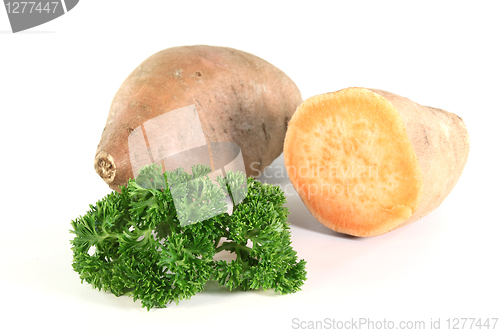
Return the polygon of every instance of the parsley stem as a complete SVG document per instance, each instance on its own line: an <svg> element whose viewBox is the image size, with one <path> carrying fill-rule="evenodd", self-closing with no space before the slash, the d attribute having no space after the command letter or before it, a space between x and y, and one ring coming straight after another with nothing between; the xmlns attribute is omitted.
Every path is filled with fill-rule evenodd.
<svg viewBox="0 0 500 333"><path fill-rule="evenodd" d="M236 250L243 250L249 252L252 250L252 249L244 245L239 244L235 242L224 242L223 244L218 247L215 251L215 253L222 252L220 251L227 250L231 252L236 252Z"/></svg>

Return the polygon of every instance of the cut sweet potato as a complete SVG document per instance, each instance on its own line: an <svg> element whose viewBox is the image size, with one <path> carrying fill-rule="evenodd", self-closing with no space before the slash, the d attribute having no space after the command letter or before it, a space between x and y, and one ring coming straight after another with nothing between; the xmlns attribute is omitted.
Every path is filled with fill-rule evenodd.
<svg viewBox="0 0 500 333"><path fill-rule="evenodd" d="M358 88L349 88L340 91L311 97L300 105L289 123L284 146L284 159L290 180L308 209L318 221L337 232L364 237L380 235L421 218L439 206L457 182L464 168L469 153L469 138L463 120L454 114L438 109L422 106L403 97L381 90Z"/></svg>

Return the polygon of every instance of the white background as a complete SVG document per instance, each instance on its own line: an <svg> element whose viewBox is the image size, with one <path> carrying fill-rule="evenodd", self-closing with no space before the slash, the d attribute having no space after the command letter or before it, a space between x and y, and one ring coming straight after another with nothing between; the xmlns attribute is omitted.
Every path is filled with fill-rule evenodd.
<svg viewBox="0 0 500 333"><path fill-rule="evenodd" d="M441 319L441 331L445 331L447 318L464 317L483 318L500 317L499 256L499 128L500 27L498 1L247 1L83 1L61 18L26 31L12 35L5 9L0 8L0 52L1 166L0 311L1 325L15 331L37 332L41 330L81 332L216 329L220 331L294 331L294 321L346 320L365 318L375 321L424 321L428 330L431 320ZM228 46L255 54L283 70L298 84L304 98L352 86L384 89L405 96L421 104L450 110L465 119L472 140L468 164L457 186L437 210L416 223L376 238L361 239L343 236L327 229L312 218L296 194L288 187L292 240L299 257L307 260L308 279L301 292L280 297L271 291L229 292L212 284L192 299L148 312L131 299L93 290L71 268L70 221L85 213L89 205L111 191L93 170L93 159L113 96L126 76L148 56L167 47L201 44ZM276 161L270 173L283 165L282 157ZM286 185L286 178L267 180Z"/></svg>

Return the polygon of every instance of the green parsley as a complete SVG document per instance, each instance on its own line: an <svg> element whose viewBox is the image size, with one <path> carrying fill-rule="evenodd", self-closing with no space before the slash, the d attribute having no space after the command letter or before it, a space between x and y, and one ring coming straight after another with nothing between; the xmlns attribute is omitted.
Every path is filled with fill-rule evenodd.
<svg viewBox="0 0 500 333"><path fill-rule="evenodd" d="M226 177L218 177L215 183L206 175L212 170L204 165L193 166L191 175L181 169L162 173L160 167L154 164L141 169L137 177L128 181L127 187L121 187L121 192L113 192L91 206L89 211L71 222L75 236L71 242L73 253L73 269L80 274L81 279L99 290L108 291L117 296L128 295L148 309L166 307L169 303L191 298L195 294L203 290L207 281L214 280L231 290L272 289L281 294L297 292L306 280L305 261L299 259L291 246L290 231L287 221L288 210L284 205L286 199L282 190L277 186L261 183L240 173L227 172ZM215 254L225 250L236 254L236 259L229 261L213 259ZM231 215L227 214L226 192L235 204Z"/></svg>

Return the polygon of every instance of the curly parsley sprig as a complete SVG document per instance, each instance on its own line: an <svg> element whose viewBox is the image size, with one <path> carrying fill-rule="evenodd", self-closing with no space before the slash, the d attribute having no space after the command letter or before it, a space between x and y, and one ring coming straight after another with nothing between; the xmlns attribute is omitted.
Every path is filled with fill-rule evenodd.
<svg viewBox="0 0 500 333"><path fill-rule="evenodd" d="M287 199L279 187L261 183L240 173L228 172L224 178L219 177L215 183L207 176L211 169L203 165L193 166L191 175L181 169L162 173L160 167L154 164L141 169L137 178L129 180L127 187L122 187L120 192L113 192L91 206L89 211L71 222L75 236L71 242L73 253L73 269L80 274L81 279L99 290L108 291L117 296L128 295L148 309L165 307L170 303L190 298L198 292L202 291L207 281L214 280L231 290L272 289L281 294L297 292L306 280L305 261L299 260L291 245L289 227L287 221L288 209L283 206ZM236 259L229 262L214 259L214 255L222 250L236 254ZM225 200L227 192L234 204L232 216L228 214Z"/></svg>

